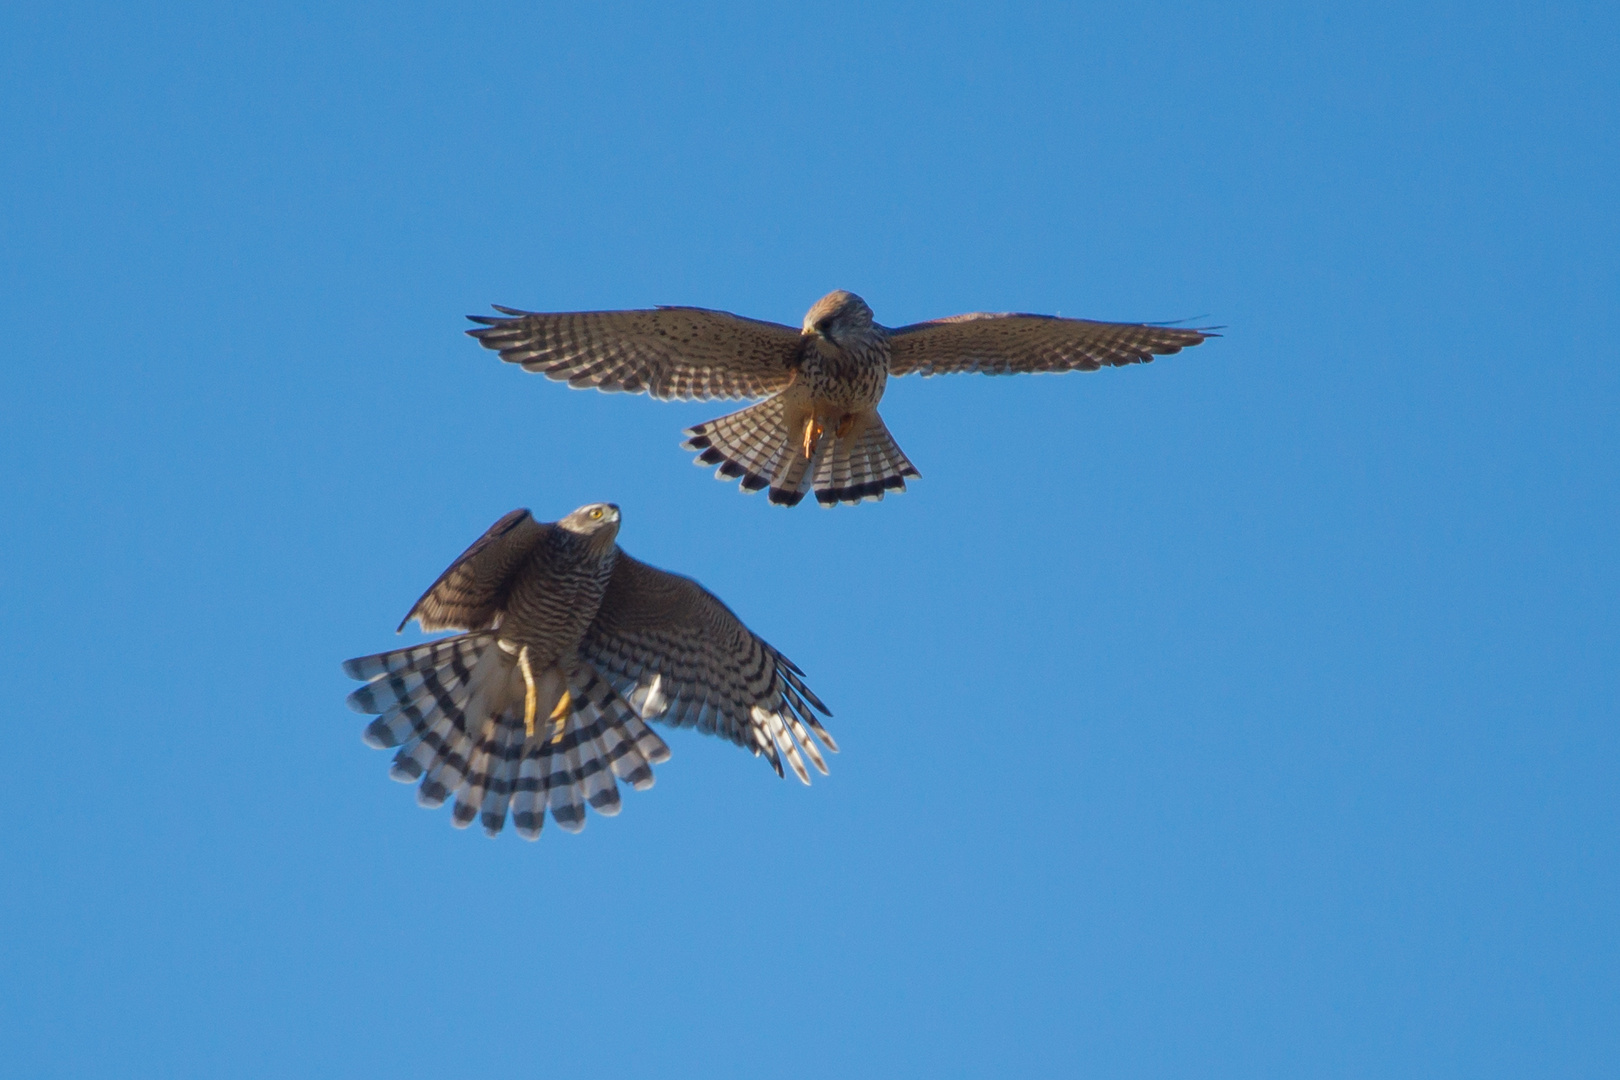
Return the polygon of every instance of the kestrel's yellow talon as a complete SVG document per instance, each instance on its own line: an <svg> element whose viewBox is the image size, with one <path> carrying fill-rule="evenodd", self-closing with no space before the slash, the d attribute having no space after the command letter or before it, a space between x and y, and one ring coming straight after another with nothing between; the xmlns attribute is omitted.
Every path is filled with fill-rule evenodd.
<svg viewBox="0 0 1620 1080"><path fill-rule="evenodd" d="M571 693L565 688L561 697L548 718L555 723L555 729L551 741L554 745L560 741L564 733L566 722L571 706Z"/></svg>
<svg viewBox="0 0 1620 1080"><path fill-rule="evenodd" d="M811 458L815 448L825 430L825 426L813 415L806 420L803 436L803 452L806 459Z"/></svg>
<svg viewBox="0 0 1620 1080"><path fill-rule="evenodd" d="M529 648L525 644L520 650L518 656L518 664L526 685L524 722L527 736L531 738L534 734L534 720L537 712L538 698L536 685L529 662Z"/></svg>

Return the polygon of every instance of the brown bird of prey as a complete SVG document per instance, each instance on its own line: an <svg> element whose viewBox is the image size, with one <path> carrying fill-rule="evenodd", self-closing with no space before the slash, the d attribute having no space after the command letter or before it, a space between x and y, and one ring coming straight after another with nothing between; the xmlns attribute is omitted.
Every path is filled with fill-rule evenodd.
<svg viewBox="0 0 1620 1080"><path fill-rule="evenodd" d="M478 817L491 837L501 831L510 806L516 831L537 840L548 808L561 829L583 829L586 803L607 816L619 812L618 778L641 790L653 785L652 765L668 760L669 750L645 719L720 735L767 759L781 776L783 757L806 784L810 780L799 748L824 775L828 771L810 731L831 751L838 748L814 713L830 714L792 662L750 631L725 605L695 581L642 564L617 548L620 511L613 504L591 504L554 523L538 523L525 508L504 516L456 560L410 610L400 629L414 617L425 631L453 629L464 632L431 642L345 662L345 673L368 683L348 696L351 708L379 716L364 731L368 745L397 749L390 775L405 783L421 778L417 801L432 808L455 796L452 823L463 828Z"/></svg>
<svg viewBox="0 0 1620 1080"><path fill-rule="evenodd" d="M739 478L745 491L768 489L771 503L795 505L812 486L821 505L879 499L920 475L893 439L876 409L890 376L978 372L990 374L1084 371L1148 361L1203 342L1211 331L1144 324L1112 323L1040 315L973 313L891 329L877 324L863 299L840 289L822 298L805 314L801 329L690 306L594 312L536 313L496 306L506 317L469 316L484 327L467 332L504 359L574 386L685 399L764 397L765 401L687 430L685 448L701 451L697 464L718 466L717 478Z"/></svg>

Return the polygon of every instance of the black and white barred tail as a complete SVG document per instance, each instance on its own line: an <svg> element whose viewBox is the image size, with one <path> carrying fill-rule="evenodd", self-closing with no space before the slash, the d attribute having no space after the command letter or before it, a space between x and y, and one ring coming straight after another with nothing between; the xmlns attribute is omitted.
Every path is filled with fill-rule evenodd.
<svg viewBox="0 0 1620 1080"><path fill-rule="evenodd" d="M917 478L921 475L902 452L874 408L855 415L841 438L835 429L824 431L808 459L804 454L803 427L807 413L791 409L780 395L741 410L686 430L685 449L701 451L695 462L698 466L717 465L716 479L739 479L743 491L767 490L770 503L789 506L798 504L812 488L821 506L881 500L888 491L905 491L907 477Z"/></svg>
<svg viewBox="0 0 1620 1080"><path fill-rule="evenodd" d="M461 829L478 817L490 837L501 831L510 808L515 829L524 839L538 839L548 809L560 827L575 833L584 827L586 803L609 817L621 809L616 778L639 790L653 786L652 765L668 760L669 750L631 705L586 663L535 673L538 702L532 736L525 727L526 686L513 648L488 632L458 635L413 647L347 661L342 667L351 678L370 680L347 698L351 709L378 716L363 733L368 746L397 749L389 775L402 783L419 780L418 803L435 808L453 796L452 824ZM552 712L567 687L571 702L559 738Z"/></svg>

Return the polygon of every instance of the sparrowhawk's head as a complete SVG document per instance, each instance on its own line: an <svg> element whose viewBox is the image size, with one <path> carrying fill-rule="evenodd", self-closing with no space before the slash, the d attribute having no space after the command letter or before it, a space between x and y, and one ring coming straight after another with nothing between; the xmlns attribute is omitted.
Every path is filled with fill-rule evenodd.
<svg viewBox="0 0 1620 1080"><path fill-rule="evenodd" d="M822 337L841 347L857 342L870 335L873 325L872 311L859 296L844 290L837 290L826 295L811 308L804 318L802 333L807 336L814 335Z"/></svg>
<svg viewBox="0 0 1620 1080"><path fill-rule="evenodd" d="M562 529L591 539L593 549L605 551L610 549L616 537L620 523L620 512L617 504L597 503L583 506L558 521L557 525Z"/></svg>

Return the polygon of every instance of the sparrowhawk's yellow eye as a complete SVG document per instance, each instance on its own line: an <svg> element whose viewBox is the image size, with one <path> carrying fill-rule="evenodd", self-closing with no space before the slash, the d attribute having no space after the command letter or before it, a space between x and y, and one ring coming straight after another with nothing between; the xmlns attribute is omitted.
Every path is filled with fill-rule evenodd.
<svg viewBox="0 0 1620 1080"><path fill-rule="evenodd" d="M603 515L603 511L599 508L591 510L589 516L592 520L600 519Z"/></svg>

